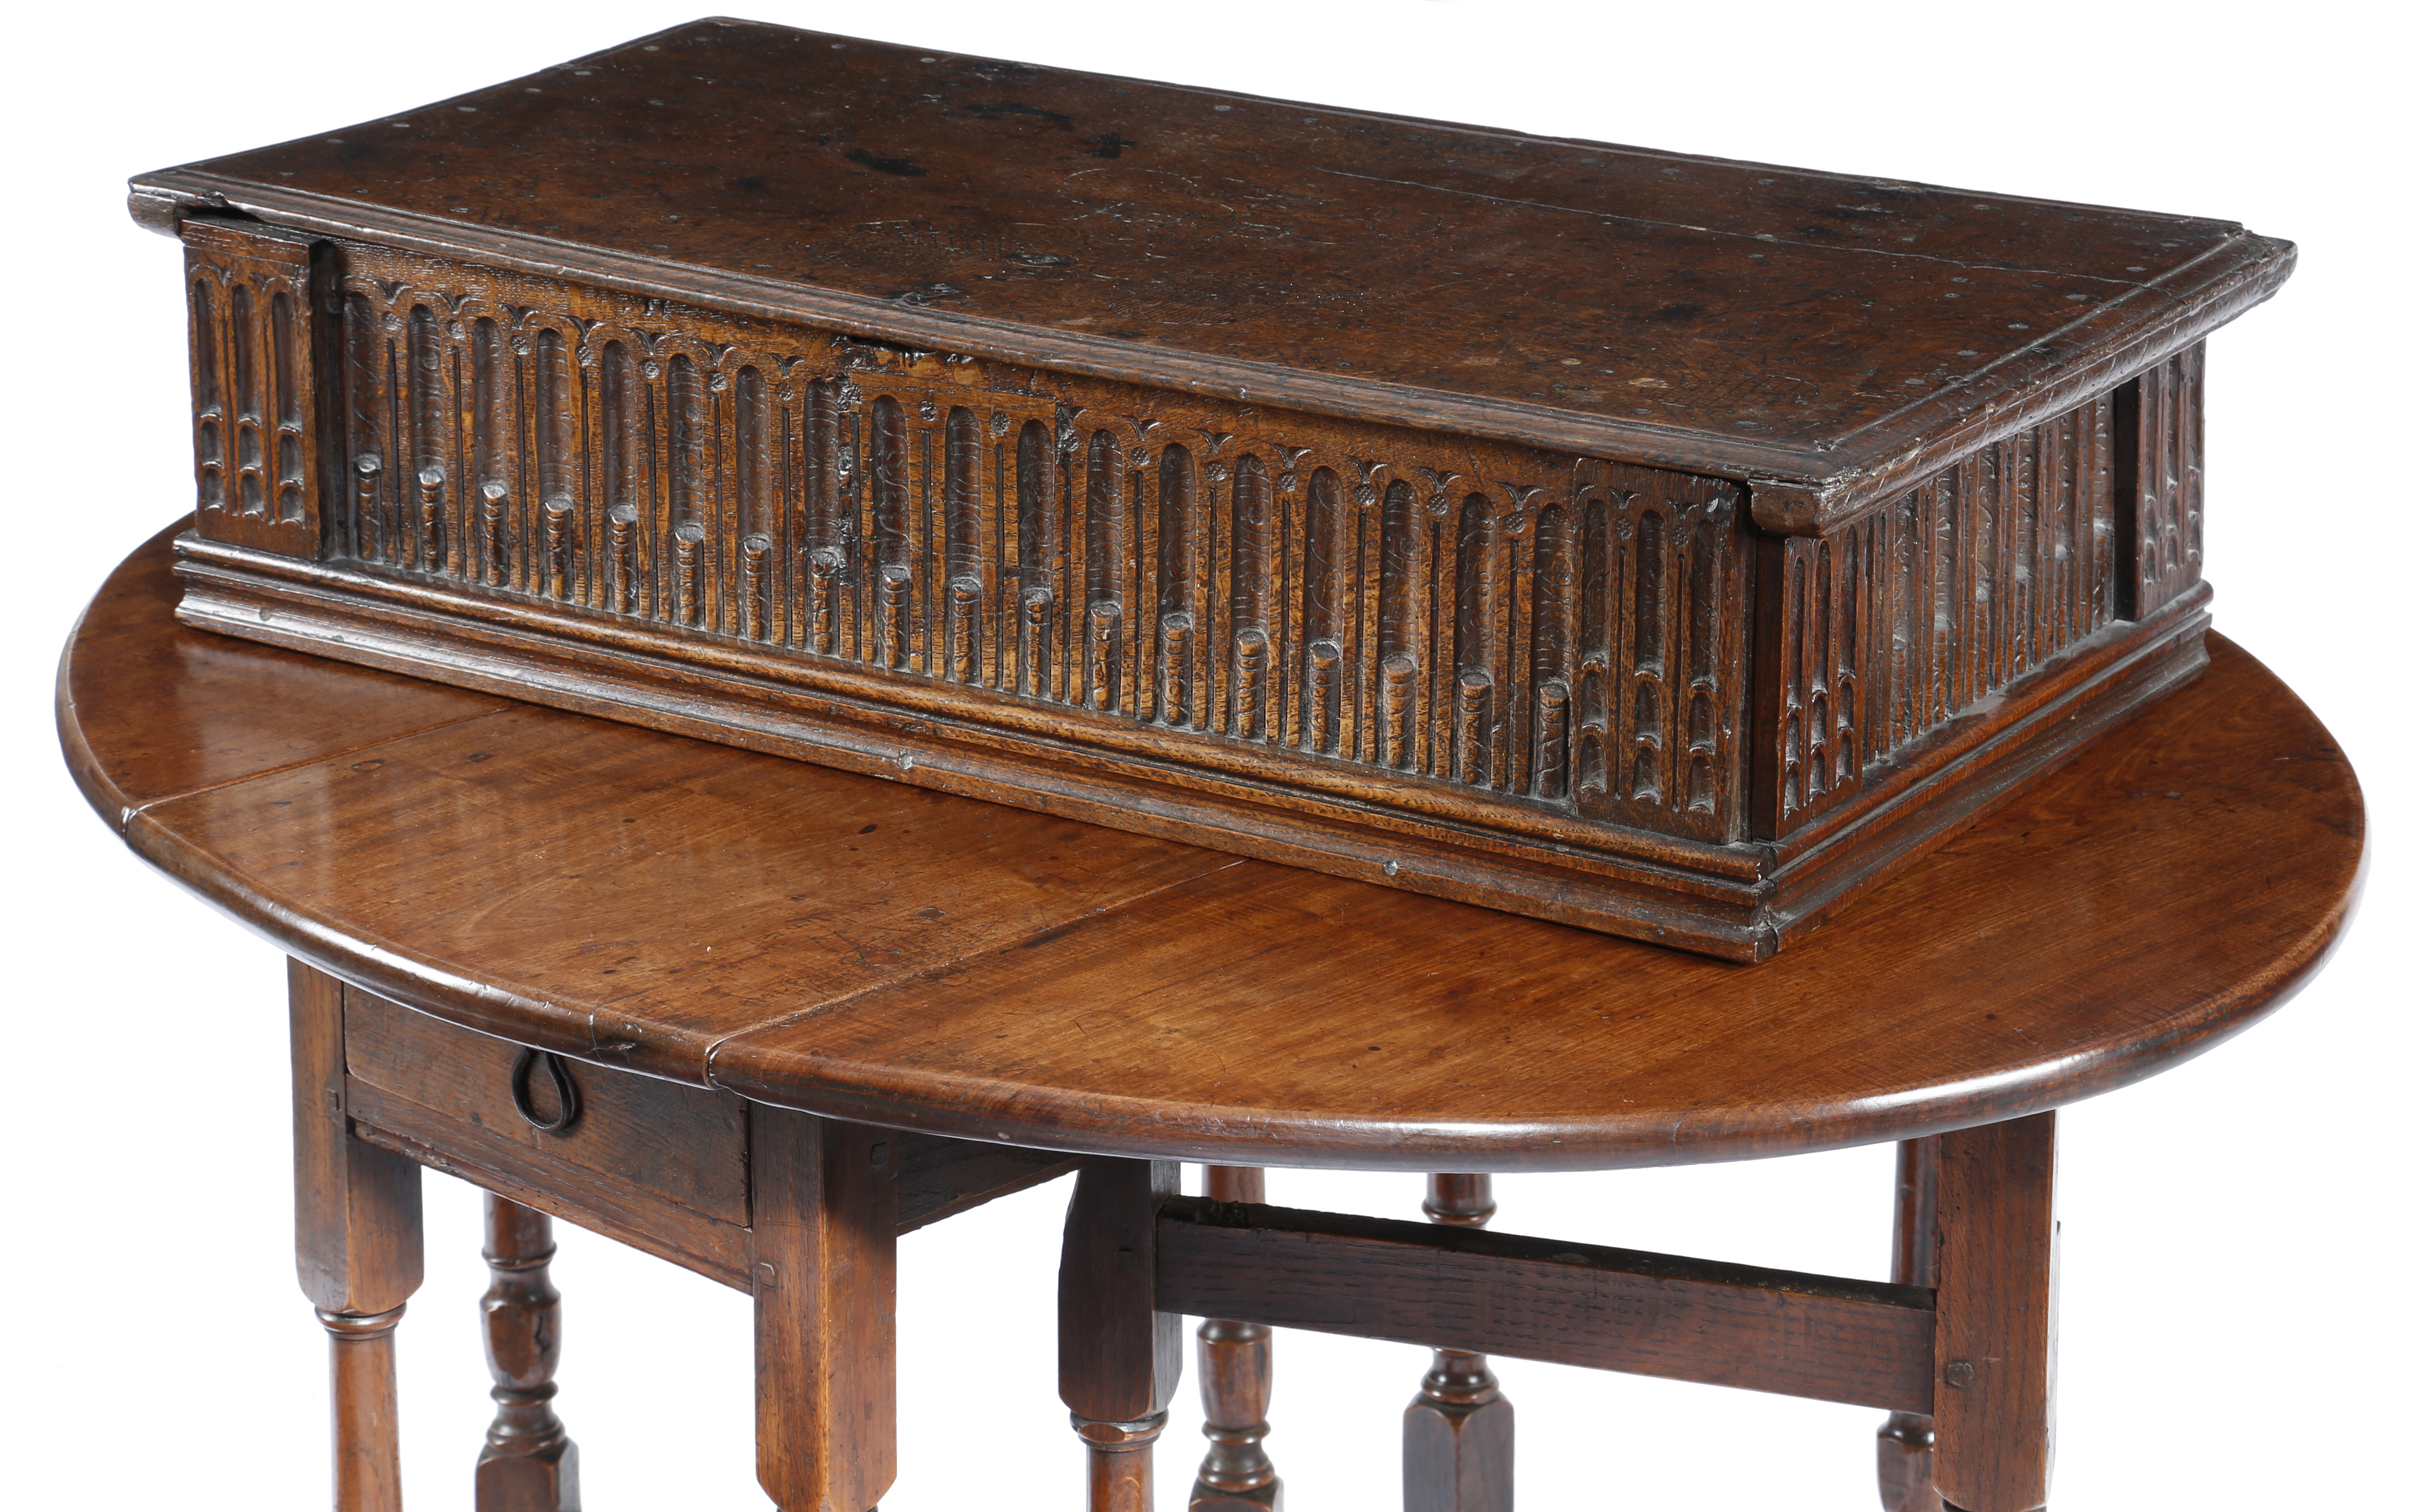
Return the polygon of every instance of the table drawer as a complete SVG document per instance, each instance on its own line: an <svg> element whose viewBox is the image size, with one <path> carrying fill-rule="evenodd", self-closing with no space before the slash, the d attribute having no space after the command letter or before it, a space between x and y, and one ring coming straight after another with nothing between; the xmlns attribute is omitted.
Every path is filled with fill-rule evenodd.
<svg viewBox="0 0 2415 1512"><path fill-rule="evenodd" d="M357 989L346 989L344 1018L349 1114L368 1138L390 1135L412 1157L622 1236L650 1235L644 1247L714 1272L729 1262L742 1275L744 1229L749 1220L746 1102L732 1095L569 1059L561 1062L578 1099L576 1117L556 1130L538 1127L515 1104L514 1075L525 1047L439 1020ZM562 1103L541 1054L524 1080L529 1109L547 1123L558 1120Z"/></svg>

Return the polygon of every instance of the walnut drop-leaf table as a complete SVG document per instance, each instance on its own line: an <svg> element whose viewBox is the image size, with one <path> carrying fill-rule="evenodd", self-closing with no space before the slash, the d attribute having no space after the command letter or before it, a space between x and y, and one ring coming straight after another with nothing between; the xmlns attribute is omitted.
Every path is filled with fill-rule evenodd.
<svg viewBox="0 0 2415 1512"><path fill-rule="evenodd" d="M2365 850L2357 781L2319 722L2268 670L2217 636L2205 671L1772 963L1747 967L421 681L179 627L165 532L113 574L71 637L58 678L60 736L82 792L137 853L291 955L299 1267L335 1356L338 1505L397 1507L391 1335L420 1272L418 1169L435 1165L488 1189L488 1344L501 1408L476 1469L481 1512L575 1506L577 1454L554 1413L549 1214L613 1235L754 1295L759 1479L781 1507L866 1512L895 1478L894 1235L1074 1169L1061 1278L1058 1386L1088 1447L1095 1509L1148 1505L1150 1450L1181 1366L1180 1317L1196 1314L1212 1445L1193 1505L1280 1503L1262 1447L1266 1328L1293 1325L1435 1347L1403 1434L1412 1508L1506 1506L1509 1418L1482 1358L1492 1352L1881 1407L1881 1490L1893 1509L2026 1512L2047 1501L2054 1108L2154 1074L2253 1024L2318 970L2353 912ZM1896 1276L1878 1284L1487 1232L1486 1175L1746 1159L1901 1141ZM1266 1164L1432 1173L1426 1223L1296 1211L1262 1203ZM1208 1164L1208 1197L1178 1195L1180 1160Z"/></svg>

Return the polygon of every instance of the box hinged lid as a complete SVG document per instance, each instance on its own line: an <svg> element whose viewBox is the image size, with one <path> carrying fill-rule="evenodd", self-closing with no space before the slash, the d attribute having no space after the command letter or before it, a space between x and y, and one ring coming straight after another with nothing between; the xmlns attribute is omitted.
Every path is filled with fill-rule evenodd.
<svg viewBox="0 0 2415 1512"><path fill-rule="evenodd" d="M185 206L208 206L327 236L368 240L772 318L833 324L884 339L1386 423L1438 428L1747 480L1763 528L1816 535L1848 522L1936 468L2166 358L2268 296L2289 274L2295 248L2232 223L2027 199L1492 130L975 58L737 21L711 19L394 117L136 178L136 218L172 232Z"/></svg>

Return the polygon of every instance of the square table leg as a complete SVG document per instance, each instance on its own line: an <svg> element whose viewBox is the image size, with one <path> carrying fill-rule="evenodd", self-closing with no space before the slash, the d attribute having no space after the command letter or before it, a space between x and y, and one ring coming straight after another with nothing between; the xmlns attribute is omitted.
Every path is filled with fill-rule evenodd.
<svg viewBox="0 0 2415 1512"><path fill-rule="evenodd" d="M1179 1192L1179 1166L1177 1162L1101 1157L1083 1163L1066 1220L1058 1289L1058 1359L1060 1395L1088 1450L1088 1512L1148 1512L1152 1505L1151 1452L1182 1370L1182 1317L1156 1310L1156 1224L1159 1203Z"/></svg>
<svg viewBox="0 0 2415 1512"><path fill-rule="evenodd" d="M1935 1287L1937 1140L1930 1138L1900 1142L1898 1147L1894 1250L1890 1280L1899 1284ZM1877 1467L1883 1512L1942 1512L1934 1484L1934 1420L1928 1414L1892 1412L1877 1434Z"/></svg>
<svg viewBox="0 0 2415 1512"><path fill-rule="evenodd" d="M295 1174L297 1267L301 1285L329 1334L333 1404L334 1505L338 1512L398 1512L401 1506L393 1331L423 1275L421 1186L417 1164L352 1137L346 1109L341 982L297 962L289 962Z"/></svg>
<svg viewBox="0 0 2415 1512"><path fill-rule="evenodd" d="M879 1130L758 1104L751 1109L753 1273L757 1355L758 1481L783 1512L871 1512L896 1475L895 1251L899 1193L894 1136Z"/></svg>

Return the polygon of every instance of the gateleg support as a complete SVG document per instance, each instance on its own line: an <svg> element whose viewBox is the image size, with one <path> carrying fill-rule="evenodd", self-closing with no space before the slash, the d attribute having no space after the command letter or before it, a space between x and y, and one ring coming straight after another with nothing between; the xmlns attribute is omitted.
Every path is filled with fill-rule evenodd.
<svg viewBox="0 0 2415 1512"><path fill-rule="evenodd" d="M486 1238L483 1251L492 1280L482 1300L487 1352L498 1410L474 1470L474 1512L580 1512L578 1449L552 1406L561 1353L561 1298L550 1280L549 1266L556 1251L548 1215L490 1192L485 1196Z"/></svg>
<svg viewBox="0 0 2415 1512"><path fill-rule="evenodd" d="M1482 1353L1437 1349L1418 1391L1403 1414L1402 1462L1404 1512L1510 1512L1514 1505L1514 1411ZM1430 1221L1456 1228L1482 1228L1495 1212L1491 1175L1477 1174L1430 1175L1424 1210Z"/></svg>
<svg viewBox="0 0 2415 1512"><path fill-rule="evenodd" d="M1197 1337L1204 1433L1211 1444L1190 1493L1190 1512L1282 1512L1283 1485L1264 1447L1272 1387L1272 1328L1246 1320L1212 1318L1202 1321ZM1216 1202L1264 1204L1267 1195L1263 1168L1209 1165L1205 1168L1205 1195Z"/></svg>
<svg viewBox="0 0 2415 1512"><path fill-rule="evenodd" d="M1936 1196L1936 1139L1902 1141L1898 1146L1892 1280L1902 1285L1935 1286ZM1899 1411L1891 1414L1877 1433L1877 1472L1883 1512L1942 1512L1934 1484L1934 1420L1928 1414Z"/></svg>
<svg viewBox="0 0 2415 1512"><path fill-rule="evenodd" d="M2054 1216L2056 1117L2049 1112L1939 1136L1936 1141L1936 1373L1933 1395L1935 1490L1949 1512L2034 1512L2047 1505L2052 1462L2057 1226Z"/></svg>
<svg viewBox="0 0 2415 1512"><path fill-rule="evenodd" d="M1176 1162L1099 1157L1083 1162L1067 1216L1058 1286L1058 1361L1060 1394L1088 1453L1088 1512L1152 1512L1152 1450L1181 1373L1182 1316L1156 1310L1158 1205L1179 1193L1179 1166Z"/></svg>
<svg viewBox="0 0 2415 1512"><path fill-rule="evenodd" d="M757 1356L758 1481L782 1512L871 1512L896 1476L895 1262L898 1196L896 1136L877 1129L758 1104L752 1108L753 1262Z"/></svg>

